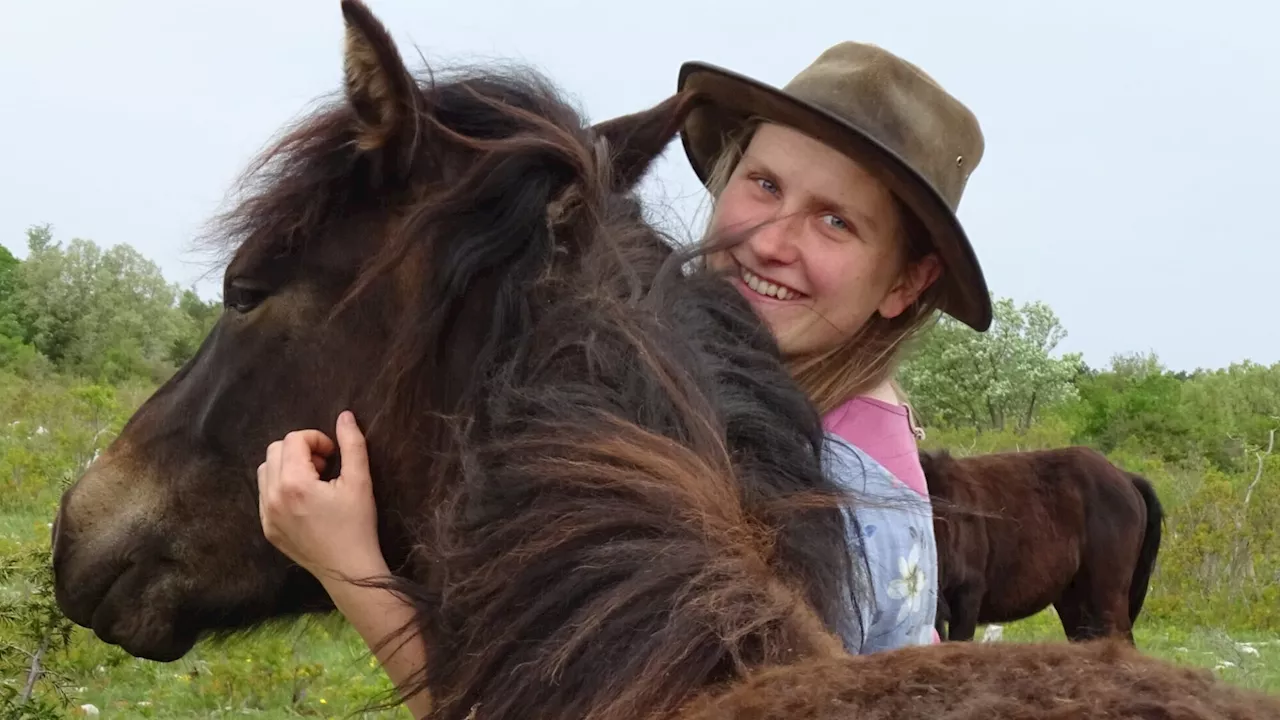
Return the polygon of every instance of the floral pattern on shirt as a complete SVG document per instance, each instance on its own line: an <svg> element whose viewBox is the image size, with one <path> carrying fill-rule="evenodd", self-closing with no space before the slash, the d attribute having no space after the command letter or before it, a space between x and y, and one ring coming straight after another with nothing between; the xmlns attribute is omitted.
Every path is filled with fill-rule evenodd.
<svg viewBox="0 0 1280 720"><path fill-rule="evenodd" d="M890 599L902 601L897 617L897 623L906 622L912 614L920 612L924 592L925 574L920 562L920 544L913 543L907 556L898 558L899 576L888 583L887 594Z"/></svg>
<svg viewBox="0 0 1280 720"><path fill-rule="evenodd" d="M842 638L850 652L864 654L911 645L931 643L937 604L937 564L931 505L928 498L907 487L868 455L837 436L828 433L827 456L832 476L854 496L850 531L859 530L871 587L871 598L849 598L850 613L856 608L862 636Z"/></svg>

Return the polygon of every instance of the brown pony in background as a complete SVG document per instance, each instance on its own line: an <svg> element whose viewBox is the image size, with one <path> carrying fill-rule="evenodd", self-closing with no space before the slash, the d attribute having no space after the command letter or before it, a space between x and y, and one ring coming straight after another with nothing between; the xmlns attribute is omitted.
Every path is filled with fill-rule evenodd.
<svg viewBox="0 0 1280 720"><path fill-rule="evenodd" d="M413 602L430 657L420 684L441 719L875 718L1138 717L1262 718L1280 716L1280 701L1216 682L1208 672L1180 669L1111 643L1011 648L956 644L850 658L836 635L869 592L853 567L840 502L851 502L821 470L821 420L788 375L770 335L734 288L712 275L682 272L685 262L644 220L630 190L669 141L696 98L677 96L651 110L591 127L533 73L480 70L422 81L411 78L387 33L362 3L346 0L346 98L303 121L256 167L256 186L225 223L235 250L224 279L225 313L193 359L141 406L110 447L63 497L53 531L57 601L69 617L138 657L175 660L203 636L332 608L316 582L268 545L259 529L253 471L267 443L293 428L329 427L342 407L365 419L383 546L398 577L378 579Z"/></svg>
<svg viewBox="0 0 1280 720"><path fill-rule="evenodd" d="M1078 641L1113 634L1133 642L1132 629L1144 602L1161 541L1163 510L1149 481L1119 469L1099 453L1084 446L1040 451L1005 453L955 458L945 451L919 453L934 507L939 566L938 634L949 640L972 640L977 624L1019 621L1054 605L1068 638Z"/></svg>

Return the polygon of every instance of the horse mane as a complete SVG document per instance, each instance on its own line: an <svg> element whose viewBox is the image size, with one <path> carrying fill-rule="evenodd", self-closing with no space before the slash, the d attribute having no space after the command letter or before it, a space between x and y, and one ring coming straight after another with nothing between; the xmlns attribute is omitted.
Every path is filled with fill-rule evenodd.
<svg viewBox="0 0 1280 720"><path fill-rule="evenodd" d="M296 122L254 159L236 182L232 208L216 217L203 241L225 261L233 253L250 254L250 260L306 251L305 240L318 236L327 225L352 213L383 209L403 199L412 188L402 177L422 172L441 159L427 147L407 164L399 180L389 180L384 170L396 160L360 149L360 125L350 104L341 94L320 99L319 108ZM562 99L548 79L515 65L478 68L462 65L438 71L427 67L417 78L423 104L432 110L417 117L424 131L437 128L454 139L490 140L509 139L533 125L564 127L580 118Z"/></svg>
<svg viewBox="0 0 1280 720"><path fill-rule="evenodd" d="M563 292L550 297L507 360L499 365L463 446L463 477L436 523L435 545L426 551L443 582L416 600L433 644L429 661L439 716L463 718L481 701L485 716L505 717L537 706L542 717L618 718L673 709L699 689L814 650L814 635L847 628L856 591L842 518L834 508L842 493L821 473L821 420L781 364L771 337L744 300L721 279L678 272L686 253L672 253L640 218L633 203L605 190L613 184L601 178L580 191L584 210L572 229L585 255L562 275Z"/></svg>
<svg viewBox="0 0 1280 720"><path fill-rule="evenodd" d="M431 688L441 718L463 718L483 700L486 716L524 714L535 706L543 717L622 718L678 707L695 692L761 665L785 662L799 654L841 651L833 633L858 635L856 603L867 594L851 559L859 554L843 489L823 473L821 418L784 367L773 339L744 298L718 277L683 271L691 258L644 221L636 198L618 189L609 147L538 73L485 68L418 80L423 102L411 151L364 152L356 145L353 114L339 103L297 126L254 167L249 197L223 219L243 258L308 253L305 240L352 218L395 215L357 275L339 313L392 284L412 309L396 321L391 352L376 381L383 411L367 428L371 448L383 443L396 476L381 481L430 487L411 576L370 580L411 600L428 643L428 667L410 692Z"/></svg>
<svg viewBox="0 0 1280 720"><path fill-rule="evenodd" d="M835 504L839 489L827 484L817 457L822 432L804 395L771 377L769 339L746 315L726 314L722 280L660 275L640 301L618 301L587 293L565 298L539 318L513 358L503 364L463 445L462 479L443 506L424 554L435 559L426 586L410 580L392 586L415 602L429 642L428 668L436 711L441 718L464 718L480 703L482 716L511 717L536 706L543 717L621 718L673 711L697 692L745 675L752 668L786 663L816 652L840 652L831 626L843 626L855 593Z"/></svg>

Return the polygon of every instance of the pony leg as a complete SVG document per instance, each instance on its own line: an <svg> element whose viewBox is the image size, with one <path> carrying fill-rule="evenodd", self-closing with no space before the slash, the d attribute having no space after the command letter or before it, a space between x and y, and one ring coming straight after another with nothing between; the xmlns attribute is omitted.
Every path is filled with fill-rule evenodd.
<svg viewBox="0 0 1280 720"><path fill-rule="evenodd" d="M979 589L966 586L956 591L950 604L950 615L948 625L948 639L952 641L971 641L975 634L983 593Z"/></svg>
<svg viewBox="0 0 1280 720"><path fill-rule="evenodd" d="M1108 636L1121 636L1134 645L1128 613L1128 587L1123 583L1098 583L1082 572L1054 604L1067 636L1071 641L1085 641Z"/></svg>
<svg viewBox="0 0 1280 720"><path fill-rule="evenodd" d="M1098 615L1097 631L1100 636L1117 636L1125 638L1131 644L1135 645L1129 611L1129 585L1127 576L1118 582L1102 585L1095 584L1091 599Z"/></svg>
<svg viewBox="0 0 1280 720"><path fill-rule="evenodd" d="M1080 602L1065 593L1059 600L1054 602L1054 606L1067 638L1072 641L1079 641L1088 639L1087 612Z"/></svg>
<svg viewBox="0 0 1280 720"><path fill-rule="evenodd" d="M1057 612L1067 638L1072 641L1083 641L1091 639L1098 634L1094 626L1097 621L1090 599L1091 591L1090 583L1084 572L1079 572L1060 596L1053 604Z"/></svg>
<svg viewBox="0 0 1280 720"><path fill-rule="evenodd" d="M1133 563L1124 562L1123 555L1114 554L1104 557L1101 552L1095 552L1085 559L1087 564L1077 576L1066 596L1073 596L1076 606L1083 611L1078 630L1082 640L1111 636L1126 638L1130 644L1134 644L1130 611L1130 588Z"/></svg>

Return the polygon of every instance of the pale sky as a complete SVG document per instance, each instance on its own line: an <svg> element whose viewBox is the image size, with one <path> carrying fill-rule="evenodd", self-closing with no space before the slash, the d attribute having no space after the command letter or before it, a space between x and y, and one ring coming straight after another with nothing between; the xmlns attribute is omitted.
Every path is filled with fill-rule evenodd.
<svg viewBox="0 0 1280 720"><path fill-rule="evenodd" d="M431 63L492 58L523 61L544 70L596 120L645 108L671 94L682 61L704 59L782 86L829 46L846 39L878 44L921 66L977 114L986 137L986 152L959 210L995 295L1049 302L1070 334L1060 349L1081 352L1092 365L1105 365L1113 353L1155 350L1171 368L1219 367L1244 359L1268 364L1280 361L1274 283L1280 264L1273 219L1280 151L1280 50L1275 41L1280 5L1260 2L949 0L729 2L707 0L583 1L557 0L369 0L415 68L419 50ZM57 240L85 237L104 247L128 242L159 264L169 279L188 286L206 269L188 245L253 155L315 99L340 88L342 23L337 0L220 0L216 2L8 0L0 24L0 136L5 144L0 175L0 243L25 257L24 230L32 224L51 223ZM674 221L693 223L704 196L676 141L645 187ZM217 283L202 283L201 294L216 298Z"/></svg>

